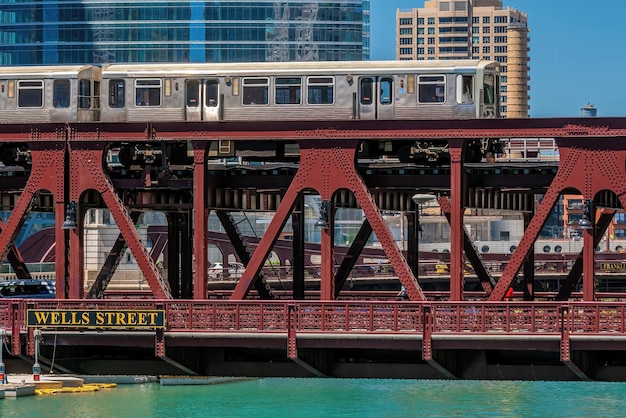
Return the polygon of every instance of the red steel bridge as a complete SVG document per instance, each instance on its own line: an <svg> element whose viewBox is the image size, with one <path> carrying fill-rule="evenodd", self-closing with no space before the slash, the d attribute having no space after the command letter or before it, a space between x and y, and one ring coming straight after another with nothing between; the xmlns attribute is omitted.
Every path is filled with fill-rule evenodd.
<svg viewBox="0 0 626 418"><path fill-rule="evenodd" d="M0 249L20 279L32 276L13 241L31 210L55 212L56 299L0 299L0 325L12 358L30 358L38 352L42 363L58 370L101 373L113 367L124 372L317 376L572 379L625 380L625 295L598 293L595 249L616 214L626 206L626 118L557 118L509 120L237 123L71 124L0 125L0 151L5 168L0 178L0 209L12 212L1 224ZM584 249L561 275L558 291L548 297L535 294L534 243L561 194L582 194L591 225L583 231ZM411 198L416 193L434 194L450 223L449 292L434 294L423 291L418 271L419 209ZM497 278L492 275L463 226L466 209L490 209L521 212L526 220L524 235ZM345 284L371 234L375 234L408 300L350 291ZM216 213L245 271L225 300L208 299L208 220L211 210ZM550 162L476 160L476 144L486 138L554 138L560 159ZM84 219L90 208L107 208L121 231L92 285L86 289ZM313 290L305 284L304 195L320 195L325 226L321 232L319 284ZM278 295L262 269L289 219L293 224L291 293ZM132 253L151 292L150 298L115 298L106 290L126 248ZM163 275L135 227L144 211L164 212L168 220L167 273ZM334 210L343 207L361 208L365 218L352 244L341 252L334 250ZM415 143L445 142L450 160L428 163L384 163L385 158ZM251 247L230 214L242 211L268 211L274 214L263 237ZM405 212L408 224L407 251L400 251L380 212ZM465 263L471 263L481 291L465 292ZM239 156L251 164L232 167L211 163L215 158ZM114 168L106 161L113 149L129 164ZM505 296L515 282L523 283L513 302Z"/></svg>

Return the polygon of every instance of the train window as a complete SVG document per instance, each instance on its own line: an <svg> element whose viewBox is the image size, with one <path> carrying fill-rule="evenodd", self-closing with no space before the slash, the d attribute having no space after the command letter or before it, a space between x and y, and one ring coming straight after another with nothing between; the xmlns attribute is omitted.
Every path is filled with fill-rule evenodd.
<svg viewBox="0 0 626 418"><path fill-rule="evenodd" d="M43 107L43 92L44 82L40 80L35 81L17 81L18 103L18 107L23 108L39 108Z"/></svg>
<svg viewBox="0 0 626 418"><path fill-rule="evenodd" d="M136 106L161 106L161 92L162 84L161 79L140 79L135 81L136 102L135 103Z"/></svg>
<svg viewBox="0 0 626 418"><path fill-rule="evenodd" d="M371 105L373 102L373 88L374 82L372 78L367 77L360 80L360 101L362 105Z"/></svg>
<svg viewBox="0 0 626 418"><path fill-rule="evenodd" d="M125 80L110 80L109 85L109 108L125 108Z"/></svg>
<svg viewBox="0 0 626 418"><path fill-rule="evenodd" d="M296 77L292 78L275 78L275 104L301 104L301 90L302 82L300 77Z"/></svg>
<svg viewBox="0 0 626 418"><path fill-rule="evenodd" d="M384 105L388 105L392 103L393 81L391 78L382 78L380 81L380 104Z"/></svg>
<svg viewBox="0 0 626 418"><path fill-rule="evenodd" d="M200 84L198 80L187 80L186 85L186 103L187 107L199 107L199 94Z"/></svg>
<svg viewBox="0 0 626 418"><path fill-rule="evenodd" d="M68 108L70 104L70 80L55 80L53 84L53 106L56 108Z"/></svg>
<svg viewBox="0 0 626 418"><path fill-rule="evenodd" d="M219 102L219 85L217 80L208 80L206 86L206 98L207 102L206 105L210 107L217 107Z"/></svg>
<svg viewBox="0 0 626 418"><path fill-rule="evenodd" d="M265 105L269 104L268 98L269 80L268 78L255 77L255 78L249 77L251 78L243 78L243 105Z"/></svg>
<svg viewBox="0 0 626 418"><path fill-rule="evenodd" d="M441 75L430 75L426 76L418 76L418 88L419 94L418 101L421 103L441 103L445 102L445 76Z"/></svg>
<svg viewBox="0 0 626 418"><path fill-rule="evenodd" d="M90 109L91 105L91 84L90 80L86 79L80 79L79 82L79 109Z"/></svg>
<svg viewBox="0 0 626 418"><path fill-rule="evenodd" d="M474 102L474 91L473 84L474 77L471 75L458 75L457 78L456 93L456 97L457 103L462 104L470 104Z"/></svg>
<svg viewBox="0 0 626 418"><path fill-rule="evenodd" d="M307 99L308 104L334 104L334 77L309 77L307 81L308 82Z"/></svg>

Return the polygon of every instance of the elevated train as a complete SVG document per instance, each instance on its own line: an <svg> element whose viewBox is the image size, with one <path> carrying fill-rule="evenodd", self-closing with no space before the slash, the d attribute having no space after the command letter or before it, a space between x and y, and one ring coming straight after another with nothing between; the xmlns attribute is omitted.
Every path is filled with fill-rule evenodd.
<svg viewBox="0 0 626 418"><path fill-rule="evenodd" d="M101 66L37 66L0 68L0 123L72 123L95 122L113 123L126 122L201 122L212 123L252 121L413 120L499 118L499 65L496 61L447 60L443 61L317 62L210 64L112 64ZM371 144L364 146L364 157L378 158L384 155L395 155L402 161L445 161L446 141L417 141L406 144ZM488 152L497 152L499 145L497 139L486 139L472 144L469 160L476 163ZM132 147L120 155L130 156L127 162L139 160L144 149L153 147L157 151L162 148L156 144L147 144L136 150ZM245 148L245 144L232 144L217 151L220 157L236 156L240 146Z"/></svg>

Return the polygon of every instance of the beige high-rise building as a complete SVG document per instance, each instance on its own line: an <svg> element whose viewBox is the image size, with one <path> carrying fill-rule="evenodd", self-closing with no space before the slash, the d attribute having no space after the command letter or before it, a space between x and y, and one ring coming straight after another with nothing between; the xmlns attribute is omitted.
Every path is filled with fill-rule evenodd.
<svg viewBox="0 0 626 418"><path fill-rule="evenodd" d="M528 118L529 104L529 56L529 40L526 13L510 7L503 8L502 0L427 0L422 8L416 8L407 11L396 10L396 59L401 60L424 60L468 58L492 60L498 61L501 65L500 95L501 99L501 115L511 118Z"/></svg>

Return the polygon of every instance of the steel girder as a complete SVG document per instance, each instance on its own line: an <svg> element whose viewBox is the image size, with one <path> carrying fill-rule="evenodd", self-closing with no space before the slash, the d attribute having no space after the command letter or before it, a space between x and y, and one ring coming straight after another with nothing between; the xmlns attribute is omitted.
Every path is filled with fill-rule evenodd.
<svg viewBox="0 0 626 418"><path fill-rule="evenodd" d="M507 290L511 285L524 260L532 250L535 241L552 208L563 191L569 188L578 190L584 199L592 200L603 191L612 191L618 197L622 207L626 209L626 151L619 142L612 138L600 137L592 138L584 137L572 139L557 138L560 156L559 170L525 231L523 236L505 268L489 299L494 300L502 300ZM595 298L595 226L590 229L586 229L583 236L584 242L582 258L583 288L583 299L592 302ZM595 224L595 213L592 209L591 222Z"/></svg>

